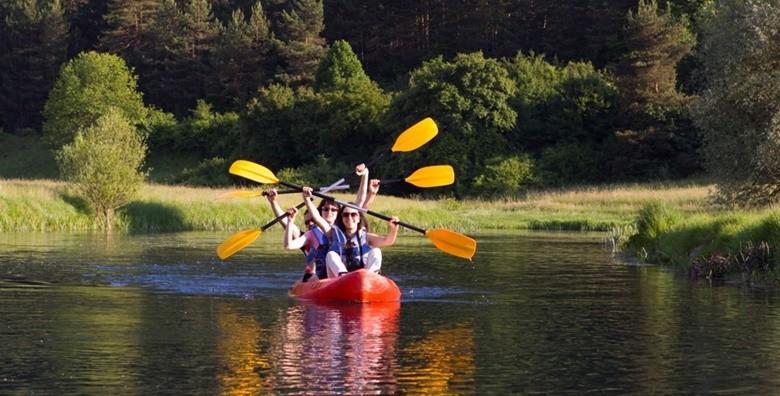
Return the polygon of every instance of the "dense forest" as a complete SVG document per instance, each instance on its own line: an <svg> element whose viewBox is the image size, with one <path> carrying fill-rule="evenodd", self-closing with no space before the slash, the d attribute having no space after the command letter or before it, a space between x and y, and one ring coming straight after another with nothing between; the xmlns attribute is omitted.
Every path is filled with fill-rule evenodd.
<svg viewBox="0 0 780 396"><path fill-rule="evenodd" d="M148 143L150 154L195 154L203 161L169 181L202 184L229 183L224 168L234 158L252 159L284 172L285 177L312 182L323 181L385 147L406 127L429 115L439 123L440 136L422 151L389 159L378 168L400 173L435 162L454 164L459 175L455 194L514 194L531 185L558 186L566 184L680 178L701 174L707 161L701 157L703 139L690 113L691 104L705 89L708 68L699 55L706 20L715 20L712 0L588 0L561 2L526 0L362 0L6 0L0 4L0 123L5 134L37 134L55 150L71 140L79 126L62 122L97 106L88 102L67 102L75 89L87 91L84 74L95 73L104 61L108 75L129 74L122 84L137 92L144 110L126 110L120 100L91 87L88 94L93 100L123 108ZM68 86L64 75L81 82ZM103 88L114 95L122 89Z"/></svg>

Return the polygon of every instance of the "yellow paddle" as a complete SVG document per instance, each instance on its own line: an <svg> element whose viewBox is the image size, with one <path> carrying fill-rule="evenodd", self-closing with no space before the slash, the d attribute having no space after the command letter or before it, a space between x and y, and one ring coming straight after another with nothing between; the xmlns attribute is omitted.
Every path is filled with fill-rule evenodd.
<svg viewBox="0 0 780 396"><path fill-rule="evenodd" d="M429 117L428 117L411 126L399 135L391 148L391 152L407 152L415 150L425 144L436 136L438 132L438 128L435 122ZM221 259L225 259L253 242L261 233L284 217L280 216L264 226L259 230L245 230L233 235L221 244L217 250L218 255ZM375 155L371 161L366 166L371 167L387 153L383 151L381 154ZM326 189L335 189L345 181L345 177L340 179ZM303 207L305 203L301 203L295 207L299 209Z"/></svg>
<svg viewBox="0 0 780 396"><path fill-rule="evenodd" d="M398 224L412 230L422 233L431 240L436 247L444 252L452 255L470 260L476 252L476 241L462 234L446 229L440 229L426 230L404 222L399 222ZM262 184L279 184L296 189L300 189L303 187L297 185L279 180L269 169L261 165L245 160L238 160L233 163L228 171L232 174L237 175ZM313 190L313 195L336 202L337 204L350 207L354 209L388 221L391 219L390 217L334 198Z"/></svg>
<svg viewBox="0 0 780 396"><path fill-rule="evenodd" d="M452 167L448 165L439 165L421 168L405 179L401 179L419 187L436 187L448 185L454 183L454 171ZM243 230L231 236L220 245L217 250L218 255L221 259L225 259L255 241L259 236L263 232L284 218L288 214L284 213L259 229L253 229ZM257 196L262 193L249 191L236 191L223 194L223 196L229 195L234 196ZM260 166L247 161L241 161L238 166L234 163L231 167L231 173L234 173L232 168L240 169L248 169L255 165ZM297 188L291 191L301 192L301 189ZM326 192L326 188L320 190L319 193ZM243 163L246 162L253 165L247 165ZM396 181L392 180L384 183ZM242 170L236 172L243 172Z"/></svg>
<svg viewBox="0 0 780 396"><path fill-rule="evenodd" d="M435 165L421 168L417 170L409 176L403 179L385 180L380 181L384 185L404 181L417 187L426 188L438 187L450 185L455 181L454 169L449 165ZM243 190L223 193L217 197L218 199L240 197L240 198L255 197L267 194L265 192L249 191ZM277 191L278 194L284 194L300 192L300 190L294 189ZM329 190L349 189L350 185L341 185ZM320 187L319 192L324 193L328 192L326 187Z"/></svg>

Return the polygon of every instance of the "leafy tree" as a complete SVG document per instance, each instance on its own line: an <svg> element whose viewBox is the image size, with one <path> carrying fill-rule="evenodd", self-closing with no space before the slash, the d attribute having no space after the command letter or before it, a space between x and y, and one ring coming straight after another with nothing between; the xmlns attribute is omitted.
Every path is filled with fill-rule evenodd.
<svg viewBox="0 0 780 396"><path fill-rule="evenodd" d="M14 0L0 9L0 17L5 18L0 25L0 121L0 127L10 131L23 128L37 128L41 122L40 113L49 91L56 78L58 70L66 55L68 26L59 0Z"/></svg>
<svg viewBox="0 0 780 396"><path fill-rule="evenodd" d="M361 88L372 83L369 78L365 73L361 64L348 42L342 40L338 40L332 44L326 55L322 59L317 70L314 88L320 91L357 87Z"/></svg>
<svg viewBox="0 0 780 396"><path fill-rule="evenodd" d="M127 203L141 187L145 176L141 169L146 153L146 146L142 138L135 128L124 116L124 112L117 108L109 107L94 123L78 131L73 141L59 149L56 156L62 176L74 183L76 188L84 197L95 213L99 227L108 230L112 229L114 211Z"/></svg>
<svg viewBox="0 0 780 396"><path fill-rule="evenodd" d="M403 166L408 171L419 163L423 154L427 163L450 163L456 166L460 180L471 180L478 175L486 160L506 154L509 150L505 134L514 127L517 120L517 114L509 105L516 88L505 67L496 60L485 58L482 53L458 54L450 63L439 57L428 61L412 73L410 80L410 88L393 100L389 114L390 120L401 120L402 124L397 121L391 124L399 130L427 116L434 117L441 130L447 131L423 150L424 154L410 153ZM468 184L459 186L459 192L466 192Z"/></svg>
<svg viewBox="0 0 780 396"><path fill-rule="evenodd" d="M725 0L720 3L716 13L704 26L700 56L705 71L707 88L696 103L694 110L694 120L702 131L704 143L703 152L707 169L718 183L718 197L724 203L742 205L761 205L777 201L780 194L780 163L777 154L780 143L780 75L778 65L780 57L780 0Z"/></svg>
<svg viewBox="0 0 780 396"><path fill-rule="evenodd" d="M319 62L325 51L325 39L320 36L324 26L324 16L322 0L290 0L288 8L280 13L276 27L278 40L277 44L279 55L281 59L281 70L276 77L282 81L293 85L308 84L312 81Z"/></svg>
<svg viewBox="0 0 780 396"><path fill-rule="evenodd" d="M473 184L473 191L481 195L504 196L515 195L534 181L534 171L533 162L527 154L520 156L512 156L505 158L496 158L486 161L484 169L481 174L474 178Z"/></svg>
<svg viewBox="0 0 780 396"><path fill-rule="evenodd" d="M92 52L85 52L72 59L64 65L44 107L43 115L45 119L43 128L45 140L53 147L57 148L70 142L78 130L88 128L111 107L119 109L127 120L134 125L142 124L150 111L144 106L141 94L136 90L136 79L121 58L115 55Z"/></svg>

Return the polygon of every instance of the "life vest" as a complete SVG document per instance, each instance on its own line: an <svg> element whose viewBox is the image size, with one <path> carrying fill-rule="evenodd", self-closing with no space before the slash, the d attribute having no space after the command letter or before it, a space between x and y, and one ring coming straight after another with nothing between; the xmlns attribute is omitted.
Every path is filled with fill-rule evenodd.
<svg viewBox="0 0 780 396"><path fill-rule="evenodd" d="M349 238L347 238L343 231L339 228L335 226L334 231L335 239L333 244L331 245L330 250L338 253L341 257L342 261L350 272L364 267L364 255L370 251L370 247L367 240L367 234L365 228L361 228L357 233Z"/></svg>
<svg viewBox="0 0 780 396"><path fill-rule="evenodd" d="M310 229L313 235L320 245L315 249L309 249L306 255L306 263L315 263L315 268L316 274L319 279L323 279L327 278L327 270L325 262L325 257L330 249L330 243L327 237L318 226L314 225Z"/></svg>

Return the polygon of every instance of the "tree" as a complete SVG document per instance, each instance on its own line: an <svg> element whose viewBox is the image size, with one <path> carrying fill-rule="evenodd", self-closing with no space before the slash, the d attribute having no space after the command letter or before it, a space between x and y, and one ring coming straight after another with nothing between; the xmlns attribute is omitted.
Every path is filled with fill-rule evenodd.
<svg viewBox="0 0 780 396"><path fill-rule="evenodd" d="M780 0L724 0L719 5L714 16L704 25L700 55L705 73L707 87L695 105L693 114L695 123L701 128L704 142L703 151L706 167L718 184L718 197L723 203L741 205L762 205L777 201L780 196L780 164L777 153L780 148L780 77L778 60L780 56Z"/></svg>
<svg viewBox="0 0 780 396"><path fill-rule="evenodd" d="M0 113L1 127L9 131L24 128L37 128L41 121L40 112L46 100L47 95L55 80L60 66L65 59L67 46L68 26L59 0L15 0L6 6L6 10L0 14L4 19L0 25Z"/></svg>
<svg viewBox="0 0 780 396"><path fill-rule="evenodd" d="M364 71L360 62L352 50L351 46L346 41L338 40L332 44L326 55L322 59L317 70L314 88L321 91L326 90L333 90L354 87L362 87L371 84L370 80Z"/></svg>
<svg viewBox="0 0 780 396"><path fill-rule="evenodd" d="M211 94L213 101L225 107L233 101L243 104L262 86L269 76L268 69L272 39L269 24L262 6L258 0L253 7L248 22L241 10L235 10L218 40L219 44L215 48L213 56L214 66L218 87Z"/></svg>
<svg viewBox="0 0 780 396"><path fill-rule="evenodd" d="M150 102L168 111L172 111L178 115L183 115L195 106L197 100L207 96L208 88L214 81L214 70L211 64L211 59L221 28L213 16L208 0L193 0L181 11L174 0L163 0L163 4L158 10L153 23L149 29L150 41L153 45L148 54L149 66L144 90L148 95Z"/></svg>
<svg viewBox="0 0 780 396"><path fill-rule="evenodd" d="M288 8L280 13L276 27L278 40L277 46L281 61L281 71L277 74L277 78L284 82L294 85L306 85L311 83L320 60L325 51L325 40L320 36L324 26L324 14L322 0L291 0Z"/></svg>
<svg viewBox="0 0 780 396"><path fill-rule="evenodd" d="M72 59L64 65L44 107L43 115L45 119L43 127L44 137L50 146L58 148L72 140L78 130L88 128L111 107L117 108L132 125L139 125L144 121L149 111L143 103L142 96L136 89L136 78L130 71L122 59L115 55L92 52L85 52Z"/></svg>
<svg viewBox="0 0 780 396"><path fill-rule="evenodd" d="M95 213L98 227L107 230L112 229L114 211L127 203L141 187L145 176L141 169L146 153L146 146L143 139L128 120L124 116L124 111L110 106L93 124L78 131L73 141L60 149L56 156L61 173L65 179L73 182L78 192L83 196Z"/></svg>
<svg viewBox="0 0 780 396"><path fill-rule="evenodd" d="M413 166L419 166L420 155L425 155L426 162L433 163L440 162L454 164L461 180L471 180L479 175L484 164L489 159L507 154L510 150L505 134L515 126L517 115L510 105L510 99L515 93L515 86L506 69L499 61L485 58L482 53L458 54L450 63L439 57L428 61L412 73L410 80L410 88L392 101L389 119L403 121L389 123L398 130L428 116L433 117L446 134L442 134L424 150L424 154L410 153L403 166L409 172ZM465 192L470 185L463 183L458 191Z"/></svg>
<svg viewBox="0 0 780 396"><path fill-rule="evenodd" d="M112 0L108 3L106 15L104 17L107 27L100 39L100 48L106 51L120 55L131 65L142 69L144 65L143 53L150 44L148 36L149 31L161 4L161 0L135 0L131 1L121 0Z"/></svg>

